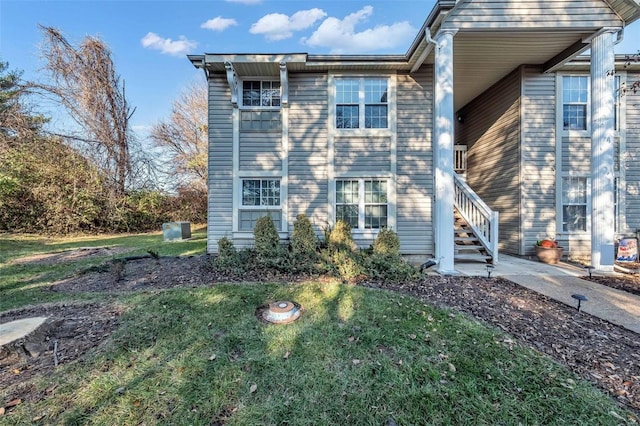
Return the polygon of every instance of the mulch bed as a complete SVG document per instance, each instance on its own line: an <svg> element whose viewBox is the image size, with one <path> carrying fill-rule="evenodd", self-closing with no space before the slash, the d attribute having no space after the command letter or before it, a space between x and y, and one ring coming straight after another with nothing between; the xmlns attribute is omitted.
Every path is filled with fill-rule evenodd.
<svg viewBox="0 0 640 426"><path fill-rule="evenodd" d="M414 296L432 304L461 311L472 317L502 329L523 344L547 355L608 392L621 404L640 414L640 335L582 312L500 278L426 276L417 282L396 284L375 282L359 283L366 287L386 289ZM212 269L207 255L184 258L147 258L107 264L52 284L49 290L59 292L121 292L207 286L220 282L262 281L293 282L305 281L311 277L271 274L253 274L239 277L220 273ZM118 325L119 308L113 304L95 304L38 306L0 314L0 322L32 316L52 316L66 319L70 325L49 336L51 341L57 340L60 353L59 366L73 361L101 344ZM47 396L25 383L29 378L55 370L52 353L46 353L37 359L27 358L1 364L0 387L10 389L11 400L33 401Z"/></svg>
<svg viewBox="0 0 640 426"><path fill-rule="evenodd" d="M619 274L614 276L610 276L592 275L591 277L587 276L580 277L580 278L625 291L632 294L640 296L640 274ZM630 264L628 263L623 266L629 270L640 271L640 264L636 263Z"/></svg>

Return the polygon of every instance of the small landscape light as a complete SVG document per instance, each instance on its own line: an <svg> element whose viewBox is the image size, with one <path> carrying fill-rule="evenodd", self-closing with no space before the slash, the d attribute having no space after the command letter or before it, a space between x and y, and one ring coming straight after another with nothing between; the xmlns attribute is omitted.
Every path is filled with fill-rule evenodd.
<svg viewBox="0 0 640 426"><path fill-rule="evenodd" d="M588 299L586 296L579 294L572 294L572 296L571 297L579 301L578 302L577 310L580 311L582 301L588 301Z"/></svg>
<svg viewBox="0 0 640 426"><path fill-rule="evenodd" d="M491 264L487 264L486 267L487 273L489 279L491 276L491 272L494 270L495 266Z"/></svg>
<svg viewBox="0 0 640 426"><path fill-rule="evenodd" d="M587 269L589 274L589 278L592 278L592 272L594 268L593 266L589 265L588 265L584 267L586 268L584 269Z"/></svg>

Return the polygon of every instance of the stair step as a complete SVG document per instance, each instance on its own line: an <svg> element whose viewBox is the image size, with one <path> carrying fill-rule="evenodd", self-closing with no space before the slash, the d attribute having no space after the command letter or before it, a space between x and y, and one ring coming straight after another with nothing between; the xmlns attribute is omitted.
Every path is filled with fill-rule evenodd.
<svg viewBox="0 0 640 426"><path fill-rule="evenodd" d="M454 245L454 251L458 252L461 251L480 251L484 249L484 247L480 245Z"/></svg>
<svg viewBox="0 0 640 426"><path fill-rule="evenodd" d="M479 239L474 236L462 237L455 236L454 239L455 242L479 242Z"/></svg>

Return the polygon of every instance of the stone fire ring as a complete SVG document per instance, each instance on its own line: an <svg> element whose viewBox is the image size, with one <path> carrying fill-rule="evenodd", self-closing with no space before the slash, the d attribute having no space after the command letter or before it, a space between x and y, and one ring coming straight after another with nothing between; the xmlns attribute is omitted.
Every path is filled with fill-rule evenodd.
<svg viewBox="0 0 640 426"><path fill-rule="evenodd" d="M299 304L289 301L277 301L261 307L258 310L259 317L266 322L276 324L285 324L293 322L300 317L302 310Z"/></svg>

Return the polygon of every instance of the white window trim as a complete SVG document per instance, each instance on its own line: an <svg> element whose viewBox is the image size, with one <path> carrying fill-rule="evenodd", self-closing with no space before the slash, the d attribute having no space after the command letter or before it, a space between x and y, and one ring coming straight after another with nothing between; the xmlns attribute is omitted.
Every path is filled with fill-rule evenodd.
<svg viewBox="0 0 640 426"><path fill-rule="evenodd" d="M362 237L376 237L381 228L365 228L365 188L364 181L369 180L387 180L387 228L396 231L396 181L389 173L383 174L366 174L358 173L356 177L353 172L338 175L333 181L333 192L332 196L333 202L330 208L330 216L334 219L330 222L335 226L336 218L336 181L341 180L358 180L358 228L353 228L351 232Z"/></svg>
<svg viewBox="0 0 640 426"><path fill-rule="evenodd" d="M271 176L267 177L261 176L245 176L240 178L240 203L239 210L259 210L274 211L282 209L282 181L281 177L277 176ZM280 185L280 190L279 205L246 205L242 204L242 198L243 182L246 180L275 180L279 181Z"/></svg>
<svg viewBox="0 0 640 426"><path fill-rule="evenodd" d="M616 220L619 227L616 231L618 235L626 234L630 230L626 220L626 161L627 157L626 138L626 131L627 127L626 114L627 110L626 105L627 96L619 97L618 120L617 132L619 137L619 152L618 159L619 169L615 176L618 178L617 197L618 195L618 214ZM627 80L627 71L616 71L616 75L619 76L619 88L626 86Z"/></svg>
<svg viewBox="0 0 640 426"><path fill-rule="evenodd" d="M250 76L252 77L247 76L243 77L239 77L238 82L237 91L238 89L237 97L239 101L238 105L241 110L267 110L276 111L282 109L283 90L283 86L281 81L279 77L273 76ZM276 81L280 83L280 92L281 106L258 106L244 105L243 91L244 81Z"/></svg>
<svg viewBox="0 0 640 426"><path fill-rule="evenodd" d="M570 236L585 235L590 236L591 230L591 177L583 173L579 173L563 172L559 179L557 195L557 234L565 236L570 235ZM586 178L586 226L584 231L563 231L563 214L562 183L563 178Z"/></svg>
<svg viewBox="0 0 640 426"><path fill-rule="evenodd" d="M245 238L253 238L253 232L240 231L239 226L239 214L241 210L260 210L272 212L280 212L281 216L281 229L277 230L281 238L286 238L288 225L286 220L287 212L286 204L287 196L286 179L281 176L281 172L244 172L234 179L233 210L233 225L232 230L234 237ZM242 204L242 184L243 180L257 180L255 179L276 180L280 180L280 205L277 206L263 205L254 206Z"/></svg>
<svg viewBox="0 0 640 426"><path fill-rule="evenodd" d="M351 73L335 73L329 72L327 81L328 93L328 113L327 132L328 136L327 173L328 197L327 202L328 222L332 227L336 222L335 206L336 198L336 179L351 178L388 178L388 228L398 232L396 215L397 209L396 197L397 173L397 73L377 73L373 74ZM388 129L337 129L335 123L336 114L335 109L335 78L342 77L388 78ZM347 136L360 137L390 137L390 172L367 171L336 173L335 168L335 136L343 137ZM362 238L375 238L380 230L374 229L358 230L352 232Z"/></svg>
<svg viewBox="0 0 640 426"><path fill-rule="evenodd" d="M556 180L556 232L559 236L584 237L590 237L591 227L591 175L562 170L562 148L563 138L582 137L591 138L591 83L589 74L576 72L566 72L556 74ZM562 208L562 177L587 177L587 231L563 231L562 220L563 213ZM587 116L587 130L565 130L563 123L563 80L564 76L586 76L588 89ZM628 230L626 219L626 184L625 167L626 137L626 100L624 96L619 102L618 113L618 127L615 131L615 136L619 138L619 156L618 160L619 170L615 172L615 178L618 178L618 214L616 219L619 229L615 232L619 235L623 234ZM615 75L620 77L619 82L620 87L626 83L627 75L626 71L616 71Z"/></svg>
<svg viewBox="0 0 640 426"><path fill-rule="evenodd" d="M590 88L591 86L590 75L585 73L559 73L556 80L557 106L556 110L557 110L558 127L564 136L591 136L591 92ZM585 121L586 125L584 130L570 129L564 129L564 121L563 108L564 104L563 93L563 77L587 77L587 91L586 114Z"/></svg>
<svg viewBox="0 0 640 426"><path fill-rule="evenodd" d="M281 226L279 233L281 239L287 238L288 234L288 168L289 130L288 115L289 109L282 105L284 87L281 81L281 107L243 107L242 102L242 95L243 79L238 79L237 96L241 99L238 103L238 108L234 108L232 112L232 174L233 178L232 205L232 226L231 230L234 238L253 238L253 233L239 230L239 210L243 209L242 202L242 180L246 178L280 178L280 209L282 213ZM282 140L281 145L282 165L280 170L261 171L257 170L253 171L240 170L240 110L279 110L281 114ZM275 81L280 79L274 76L268 77L253 76L244 78L248 80L266 80Z"/></svg>
<svg viewBox="0 0 640 426"><path fill-rule="evenodd" d="M336 134L342 135L365 136L388 136L395 132L397 111L396 94L397 81L395 73L369 74L330 73L328 77L328 114L329 128ZM387 79L388 83L387 90L387 128L363 128L353 129L336 127L336 85L335 80L341 78L361 79L361 86L363 79ZM364 124L364 108L359 108L360 119L359 122ZM360 92L361 97L363 92Z"/></svg>

